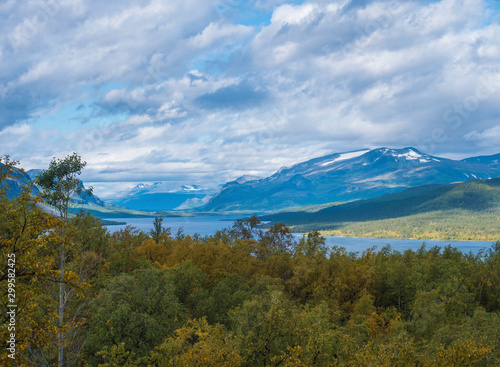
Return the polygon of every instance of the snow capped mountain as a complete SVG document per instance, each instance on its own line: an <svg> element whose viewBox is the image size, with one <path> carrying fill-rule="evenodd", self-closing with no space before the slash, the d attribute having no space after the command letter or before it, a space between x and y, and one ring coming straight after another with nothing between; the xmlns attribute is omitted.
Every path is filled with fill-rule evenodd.
<svg viewBox="0 0 500 367"><path fill-rule="evenodd" d="M429 155L411 147L401 149L380 148L371 150L367 149L334 154L309 160L290 167L283 167L274 174L264 179L238 182L238 180L227 183L206 205L198 209L202 211L274 211L291 207L371 198L385 194L404 190L409 187L435 183L462 182L472 178L487 179L500 176L500 168L464 161L458 161Z"/></svg>
<svg viewBox="0 0 500 367"><path fill-rule="evenodd" d="M162 182L156 182L150 185L142 183L141 183L137 185L128 192L126 192L126 195L130 196L144 193L157 192L168 192L168 191L165 187L164 189Z"/></svg>
<svg viewBox="0 0 500 367"><path fill-rule="evenodd" d="M156 182L152 184L141 183L128 190L122 191L116 194L115 198L111 201L121 199L126 197L130 197L143 194L164 193L206 193L207 189L204 188L199 185L182 185L180 188L172 189L171 184L162 182Z"/></svg>
<svg viewBox="0 0 500 367"><path fill-rule="evenodd" d="M115 197L108 200L112 204L126 207L132 209L152 211L163 210L186 210L198 206L206 204L214 193L214 192L207 189L199 185L184 185L179 188L172 188L170 183L156 182L151 184L147 184L141 183L129 190L118 193Z"/></svg>
<svg viewBox="0 0 500 367"><path fill-rule="evenodd" d="M366 149L343 153L338 153L318 158L289 167L283 167L271 177L276 178L293 174L300 174L305 177L312 176L332 171L337 171L352 168L359 164L364 166L378 164L378 165L392 163L396 163L400 165L418 163L424 163L439 162L444 159L424 154L413 148L396 149L382 148L372 150Z"/></svg>

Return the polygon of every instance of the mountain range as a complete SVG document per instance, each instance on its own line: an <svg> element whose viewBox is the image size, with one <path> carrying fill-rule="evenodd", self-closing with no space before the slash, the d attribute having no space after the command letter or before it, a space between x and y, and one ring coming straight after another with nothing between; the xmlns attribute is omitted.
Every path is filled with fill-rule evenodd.
<svg viewBox="0 0 500 367"><path fill-rule="evenodd" d="M414 148L409 147L402 149L379 148L372 150L368 149L334 154L309 160L290 167L283 167L268 178L249 180L236 180L225 184L220 191L207 204L195 209L200 212L240 212L244 213L255 212L259 213L274 212L288 208L336 202L346 202L373 198L422 185L462 182L472 179L486 180L500 176L499 154L492 156L474 157L462 160L454 160L425 154Z"/></svg>
<svg viewBox="0 0 500 367"><path fill-rule="evenodd" d="M118 206L122 206L135 210L155 211L164 210L185 210L206 204L214 192L208 190L198 185L186 185L174 190L170 189L167 184L161 182L157 182L153 184L139 184L130 190L121 192L114 197L107 200L108 202Z"/></svg>
<svg viewBox="0 0 500 367"><path fill-rule="evenodd" d="M146 184L139 184L130 190L117 193L114 197L106 199L106 202L102 200L95 194L87 195L81 195L73 197L74 202L78 207L82 207L100 217L118 217L122 214L124 217L135 216L151 216L153 212L161 212L160 214L167 216L176 215L170 210L175 209L181 211L205 204L214 193L197 185L184 185L176 190L172 190L168 189L167 185L161 182L158 182L150 185ZM40 169L33 169L26 172L15 167L12 175L5 180L0 188L4 187L7 189L6 196L9 200L22 194L23 186L27 186L43 171ZM32 188L32 195L39 196L40 192L39 188L34 185ZM85 189L84 183L79 179L79 186L83 189ZM179 216L188 214L179 212ZM0 170L3 165L0 162Z"/></svg>
<svg viewBox="0 0 500 367"><path fill-rule="evenodd" d="M288 167L283 167L271 176L263 178L247 175L227 183L216 193L198 185L186 185L173 190L165 183L141 184L128 191L121 192L106 200L107 204L95 195L75 198L78 204L104 207L109 204L135 210L149 211L188 210L198 213L269 213L292 208L336 202L338 203L369 199L423 185L463 182L472 179L486 180L500 176L500 154L467 158L463 160L454 160L425 154L413 147L399 149L382 148L361 150L333 154L313 159ZM31 170L26 173L16 169L14 176L7 180L7 197L11 198L20 195L22 188L42 170ZM35 186L34 195L40 193Z"/></svg>
<svg viewBox="0 0 500 367"><path fill-rule="evenodd" d="M165 210L149 212L147 211L133 210L119 206L104 202L95 194L89 195L81 195L72 197L73 201L72 207L70 211L73 214L83 210L88 212L101 219L104 223L111 224L121 224L108 218L137 218L142 217L165 216L163 217L193 216L193 214L180 211L171 211ZM0 183L0 189L7 189L5 195L9 200L22 194L23 186L29 186L32 181L43 171L39 169L35 169L25 172L20 169L14 168L12 175ZM31 194L34 196L39 196L40 192L39 188L33 184ZM50 212L54 212L48 205L42 204L42 208ZM79 179L79 186L83 189L85 189L84 183ZM3 166L0 162L0 173Z"/></svg>

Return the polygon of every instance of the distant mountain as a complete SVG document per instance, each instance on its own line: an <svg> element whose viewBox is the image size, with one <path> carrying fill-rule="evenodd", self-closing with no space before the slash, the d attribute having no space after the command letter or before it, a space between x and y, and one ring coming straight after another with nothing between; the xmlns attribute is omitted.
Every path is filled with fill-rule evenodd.
<svg viewBox="0 0 500 367"><path fill-rule="evenodd" d="M15 168L12 176L7 178L3 186L7 187L6 197L10 199L17 197L22 193L23 186L28 186L32 180L34 180L43 171L39 169L33 169L23 173L22 170ZM104 202L100 198L95 195L81 195L73 198L76 204L85 205L91 205L104 206ZM32 192L32 196L39 196L40 192L39 188L33 185ZM81 180L79 184L82 189L85 189L83 182ZM0 170L4 165L0 163Z"/></svg>
<svg viewBox="0 0 500 367"><path fill-rule="evenodd" d="M367 149L343 153L339 153L317 158L289 167L284 167L271 176L263 179L242 182L234 181L228 183L204 206L196 209L201 212L271 212L287 208L321 204L329 202L344 202L363 199L368 199L422 185L461 182L471 179L487 179L500 176L500 167L488 164L454 160L432 156L421 152L413 147L401 149L380 148L372 150Z"/></svg>
<svg viewBox="0 0 500 367"><path fill-rule="evenodd" d="M487 156L481 156L468 158L463 160L465 162L488 165L488 166L498 168L500 169L500 153L498 154Z"/></svg>
<svg viewBox="0 0 500 367"><path fill-rule="evenodd" d="M76 204L85 205L91 205L104 206L104 203L100 198L93 194L89 196L90 195L86 195L82 194L81 195L73 197L72 199L74 200ZM40 174L44 171L40 169L33 169L28 171L27 170L27 175L31 180L35 180L39 174ZM83 182L79 179L79 187L84 190L86 189Z"/></svg>
<svg viewBox="0 0 500 367"><path fill-rule="evenodd" d="M184 185L178 189L172 191L165 183L159 182L150 185L146 184L140 184L128 191L119 193L115 198L108 199L107 201L113 204L135 210L155 211L162 210L187 210L207 203L213 193L210 191L198 185Z"/></svg>

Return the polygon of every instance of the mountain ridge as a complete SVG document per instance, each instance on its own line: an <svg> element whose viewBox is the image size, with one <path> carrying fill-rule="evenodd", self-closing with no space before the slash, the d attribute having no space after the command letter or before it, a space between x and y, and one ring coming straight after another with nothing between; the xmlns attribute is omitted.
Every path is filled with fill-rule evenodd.
<svg viewBox="0 0 500 367"><path fill-rule="evenodd" d="M222 188L206 205L195 209L200 212L227 212L231 211L252 212L272 212L287 208L314 205L337 201L341 202L368 199L422 185L443 183L462 182L472 179L487 179L500 176L500 168L483 163L455 160L429 155L411 147L396 149L383 147L370 150L365 149L341 153L336 153L298 163L290 167L283 167L273 174L263 179L244 182L232 181L225 184Z"/></svg>
<svg viewBox="0 0 500 367"><path fill-rule="evenodd" d="M273 174L263 178L249 175L245 175L224 184L217 194L198 185L185 185L176 189L169 188L168 183L156 182L150 185L140 184L129 190L123 191L113 198L108 198L106 202L136 210L156 211L161 210L188 210L199 213L221 213L225 212L250 213L269 213L289 208L323 204L333 202L346 202L373 198L418 186L437 183L463 182L472 179L487 179L500 176L500 154L472 157L460 160L449 159L426 154L412 147L397 149L384 147L373 149L364 149L332 154L315 158L286 167L282 167ZM25 173L15 169L15 176L5 182L8 188L7 197L14 197L20 194L22 187L43 170L31 170ZM91 198L76 198L79 204L104 206L105 202L94 194ZM34 187L34 195L40 194L38 188Z"/></svg>
<svg viewBox="0 0 500 367"><path fill-rule="evenodd" d="M493 167L500 168L500 153L492 155L486 155L467 158L462 160L462 161L470 163L476 163L488 165L488 166Z"/></svg>

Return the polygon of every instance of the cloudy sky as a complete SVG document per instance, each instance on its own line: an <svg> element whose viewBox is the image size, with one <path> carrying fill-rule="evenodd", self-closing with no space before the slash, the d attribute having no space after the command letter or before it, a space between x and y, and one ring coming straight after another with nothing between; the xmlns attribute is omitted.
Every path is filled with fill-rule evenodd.
<svg viewBox="0 0 500 367"><path fill-rule="evenodd" d="M366 148L412 146L430 154L456 158L500 152L500 2L491 0L396 1L342 0L283 1L279 0L0 0L0 154L20 160L24 168L45 168L52 157L62 158L75 150L89 163L82 177L103 194L136 182L165 181L175 187L184 184L218 185L244 174L269 175L281 167L322 155Z"/></svg>

